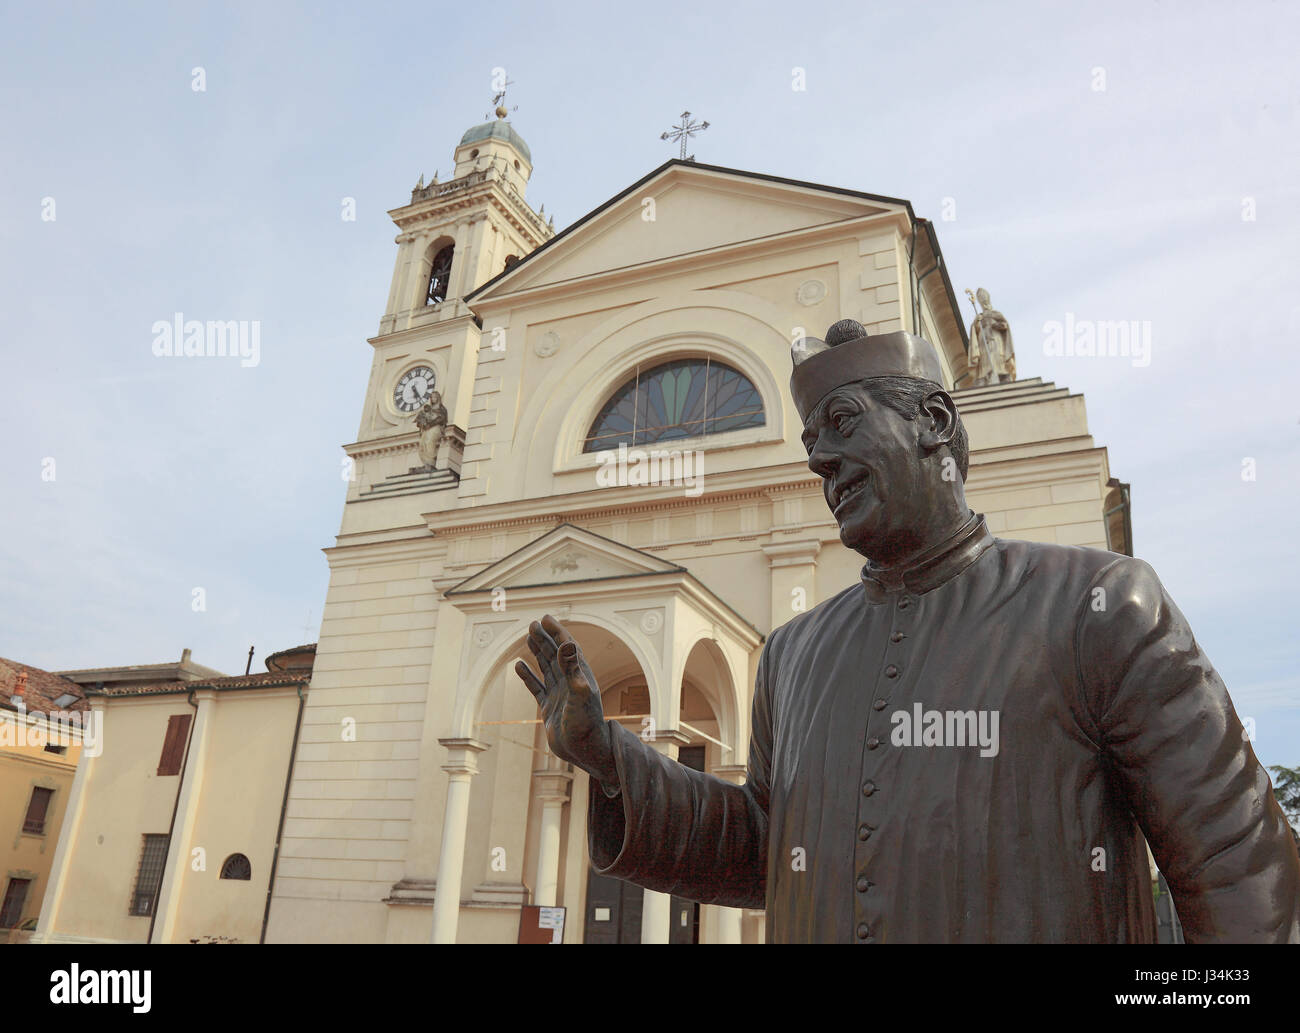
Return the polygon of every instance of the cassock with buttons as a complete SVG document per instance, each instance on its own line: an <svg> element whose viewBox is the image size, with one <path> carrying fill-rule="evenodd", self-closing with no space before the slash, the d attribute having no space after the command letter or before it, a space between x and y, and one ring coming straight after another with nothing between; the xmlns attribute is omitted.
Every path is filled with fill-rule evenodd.
<svg viewBox="0 0 1300 1033"><path fill-rule="evenodd" d="M741 786L683 767L611 721L620 787L589 794L589 846L596 871L705 903L766 909L768 942L1153 942L1157 933L1145 837L1169 885L1188 942L1300 942L1300 862L1289 828L1218 675L1195 641L1187 622L1146 562L1099 550L996 539L974 513L959 532L902 568L864 567L860 582L775 630L765 645L756 678L746 785ZM802 416L834 387L872 376L907 375L942 383L932 345L909 334L888 334L797 357L791 388Z"/></svg>

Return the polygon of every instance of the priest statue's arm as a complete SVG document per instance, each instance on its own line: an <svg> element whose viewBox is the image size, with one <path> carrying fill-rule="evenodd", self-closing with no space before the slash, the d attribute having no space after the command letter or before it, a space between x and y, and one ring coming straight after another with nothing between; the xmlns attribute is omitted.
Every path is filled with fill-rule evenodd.
<svg viewBox="0 0 1300 1033"><path fill-rule="evenodd" d="M1188 942L1300 942L1300 861L1289 826L1233 706L1223 682L1194 639L1190 627L1147 563L1126 557L1110 564L1092 580L1077 626L1076 655L1095 734L1166 879Z"/></svg>
<svg viewBox="0 0 1300 1033"><path fill-rule="evenodd" d="M538 702L549 745L556 756L586 770L592 777L587 829L594 870L655 890L718 905L759 908L765 905L771 730L763 661L755 695L747 782L743 787L686 767L657 751L613 720L605 721L597 683L575 640L554 617L531 623L528 642L543 675L541 679L521 660L515 670Z"/></svg>

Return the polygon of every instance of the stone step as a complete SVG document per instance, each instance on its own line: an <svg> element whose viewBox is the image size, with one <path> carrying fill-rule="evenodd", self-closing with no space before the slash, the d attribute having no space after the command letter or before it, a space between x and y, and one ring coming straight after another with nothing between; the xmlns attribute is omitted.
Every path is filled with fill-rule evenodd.
<svg viewBox="0 0 1300 1033"><path fill-rule="evenodd" d="M1006 395L973 399L954 399L961 412L977 411L1008 406L1036 403L1069 397L1070 393L1065 387L1041 391L1010 393Z"/></svg>
<svg viewBox="0 0 1300 1033"><path fill-rule="evenodd" d="M1054 382L1045 382L1036 377L1025 380L1018 380L1007 384L975 386L957 389L951 393L956 397L971 398L1001 395L1010 392L1031 391L1054 387Z"/></svg>
<svg viewBox="0 0 1300 1033"><path fill-rule="evenodd" d="M359 494L358 499L369 499L444 490L456 487L460 478L452 471L445 469L426 471L416 469L403 474L394 475L374 484Z"/></svg>

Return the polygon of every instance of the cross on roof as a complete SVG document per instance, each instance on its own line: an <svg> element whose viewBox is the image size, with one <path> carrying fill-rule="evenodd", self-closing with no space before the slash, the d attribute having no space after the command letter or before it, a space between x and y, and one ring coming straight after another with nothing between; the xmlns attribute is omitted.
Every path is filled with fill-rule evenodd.
<svg viewBox="0 0 1300 1033"><path fill-rule="evenodd" d="M680 160L694 160L694 155L687 157L687 142L692 136L709 128L709 121L698 123L691 119L690 111L684 111L680 117L682 122L661 134L661 140L680 141Z"/></svg>

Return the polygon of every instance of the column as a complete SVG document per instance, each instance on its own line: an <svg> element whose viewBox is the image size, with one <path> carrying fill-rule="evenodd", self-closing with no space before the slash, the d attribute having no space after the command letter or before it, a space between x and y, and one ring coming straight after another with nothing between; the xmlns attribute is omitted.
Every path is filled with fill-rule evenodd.
<svg viewBox="0 0 1300 1033"><path fill-rule="evenodd" d="M474 230L475 225L485 217L480 213L457 222L455 231L456 241L452 279L448 286L448 301L458 302L476 286L472 264L477 262L478 236Z"/></svg>
<svg viewBox="0 0 1300 1033"><path fill-rule="evenodd" d="M659 943L666 944L670 942L672 912L671 895L644 888L642 919L641 944ZM658 731L650 743L654 749L675 760L678 756L678 746L690 743L686 734L674 729Z"/></svg>
<svg viewBox="0 0 1300 1033"><path fill-rule="evenodd" d="M476 754L488 748L486 744L471 738L446 738L438 740L449 752L449 761L442 767L449 777L444 815L433 915L431 943L455 944L458 923L469 808L471 777L478 772Z"/></svg>
<svg viewBox="0 0 1300 1033"><path fill-rule="evenodd" d="M51 935L57 933L57 918L68 885L70 862L79 833L87 791L92 775L96 758L102 754L105 710L105 700L101 697L91 697L90 710L84 714L84 733L80 736L81 748L68 802L65 810L36 929L31 939L31 943L48 942ZM94 745L93 753L85 747L88 738Z"/></svg>
<svg viewBox="0 0 1300 1033"><path fill-rule="evenodd" d="M553 770L540 770L533 773L536 797L542 802L542 809L537 866L533 904L550 907L557 904L563 809L569 798L569 790L573 775L568 772Z"/></svg>
<svg viewBox="0 0 1300 1033"><path fill-rule="evenodd" d="M415 244L416 236L410 233L402 233L395 239L399 246L394 268L394 272L385 314L386 325L382 332L391 332L394 324L394 317L410 308L404 303L408 296L407 285L409 279L412 262L418 261Z"/></svg>
<svg viewBox="0 0 1300 1033"><path fill-rule="evenodd" d="M743 911L737 908L718 906L714 906L718 943L742 943L742 927ZM742 764L718 766L712 773L725 781L741 786L746 782L747 767Z"/></svg>
<svg viewBox="0 0 1300 1033"><path fill-rule="evenodd" d="M412 887L425 899L432 897L437 876L438 854L442 833L438 809L440 798L445 799L446 791L440 760L443 756L440 734L446 732L457 693L461 682L460 664L466 624L464 614L443 598L443 592L464 578L459 574L432 579L435 596L438 600L430 679L425 691L425 707L403 877L394 889Z"/></svg>
<svg viewBox="0 0 1300 1033"><path fill-rule="evenodd" d="M411 317L422 311L425 306L430 269L428 265L436 255L427 254L427 250L439 234L426 232L415 237L411 246L410 264L406 273L403 289L408 301L405 308L399 310L399 315L405 317L400 325L402 329L411 326ZM416 271L413 276L410 270Z"/></svg>
<svg viewBox="0 0 1300 1033"><path fill-rule="evenodd" d="M167 856L166 869L155 906L155 915L150 943L170 943L174 941L180 918L181 890L191 862L192 843L206 767L206 754L216 695L214 690L195 690L193 698L197 705L187 753L182 771L180 788Z"/></svg>

